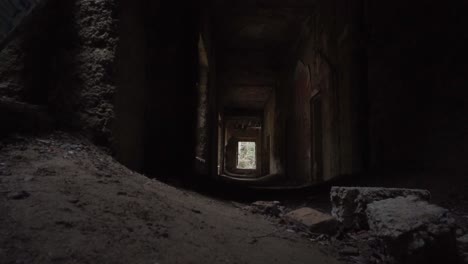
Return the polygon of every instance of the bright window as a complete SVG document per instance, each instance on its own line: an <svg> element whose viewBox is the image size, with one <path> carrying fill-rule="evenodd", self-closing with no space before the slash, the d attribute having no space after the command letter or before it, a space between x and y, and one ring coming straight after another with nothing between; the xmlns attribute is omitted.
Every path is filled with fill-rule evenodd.
<svg viewBox="0 0 468 264"><path fill-rule="evenodd" d="M252 170L256 169L256 143L254 142L238 142L238 147L237 168L239 169Z"/></svg>

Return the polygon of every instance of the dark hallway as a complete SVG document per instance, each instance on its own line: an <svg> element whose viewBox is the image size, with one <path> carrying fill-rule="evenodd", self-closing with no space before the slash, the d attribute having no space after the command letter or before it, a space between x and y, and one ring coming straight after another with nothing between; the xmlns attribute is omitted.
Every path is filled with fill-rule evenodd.
<svg viewBox="0 0 468 264"><path fill-rule="evenodd" d="M468 137L468 81L468 3L462 0L445 3L393 1L386 2L331 0L198 0L183 4L164 0L0 0L0 263L403 263L468 263Z"/></svg>

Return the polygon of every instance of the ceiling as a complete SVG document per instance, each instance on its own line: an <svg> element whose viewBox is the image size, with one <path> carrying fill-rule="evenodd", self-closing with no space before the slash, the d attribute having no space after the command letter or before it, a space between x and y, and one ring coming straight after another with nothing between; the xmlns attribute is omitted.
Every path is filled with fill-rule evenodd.
<svg viewBox="0 0 468 264"><path fill-rule="evenodd" d="M289 1L269 0L214 0L215 12L215 27L214 31L217 53L217 65L219 85L223 88L223 102L225 107L245 109L263 109L275 86L279 67L298 36L302 24L312 12L315 0L293 0Z"/></svg>

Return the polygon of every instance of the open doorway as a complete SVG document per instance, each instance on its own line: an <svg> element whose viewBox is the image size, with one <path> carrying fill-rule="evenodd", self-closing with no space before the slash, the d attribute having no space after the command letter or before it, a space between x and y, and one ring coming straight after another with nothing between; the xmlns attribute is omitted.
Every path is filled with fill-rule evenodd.
<svg viewBox="0 0 468 264"><path fill-rule="evenodd" d="M248 170L255 170L256 168L256 143L254 142L250 142L240 141L239 143L238 141L237 162L237 169Z"/></svg>
<svg viewBox="0 0 468 264"><path fill-rule="evenodd" d="M222 169L221 175L225 175L230 177L251 178L260 177L262 173L262 144L261 140L262 136L262 121L260 116L235 116L231 114L224 118L224 120L220 137L223 141L222 149L220 154L222 163L220 164Z"/></svg>

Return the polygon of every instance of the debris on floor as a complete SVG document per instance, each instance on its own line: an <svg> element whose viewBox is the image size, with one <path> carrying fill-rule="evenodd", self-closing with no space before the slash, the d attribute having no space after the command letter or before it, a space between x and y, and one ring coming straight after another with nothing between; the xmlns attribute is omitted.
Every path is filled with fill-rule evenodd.
<svg viewBox="0 0 468 264"><path fill-rule="evenodd" d="M242 210L223 201L213 199L187 190L183 191L134 172L116 162L114 158L85 139L57 132L50 135L43 135L39 138L29 137L11 137L0 141L0 263L149 263L177 264L182 263L282 263L300 264L310 261L317 263L338 264L336 258L322 252L320 246L294 232L287 232L268 217ZM259 202L254 205L258 211L280 215L284 208L276 202L268 203Z"/></svg>
<svg viewBox="0 0 468 264"><path fill-rule="evenodd" d="M439 256L444 256L443 260L439 258L439 261L456 261L456 259L450 259L450 256L457 256L456 248L454 220L448 214L448 210L421 200L415 196L407 196L377 201L369 204L366 212L371 234L385 242L385 249L396 261L396 263L427 263L434 260Z"/></svg>
<svg viewBox="0 0 468 264"><path fill-rule="evenodd" d="M340 248L339 252L345 261L351 263L378 263L394 264L435 263L458 263L459 258L463 256L462 241L458 240L458 254L457 249L456 233L457 227L448 210L428 202L430 195L429 191L423 190L372 188L346 187L333 187L331 191L331 199L333 207L333 214L339 219L342 233L333 240L333 247Z"/></svg>
<svg viewBox="0 0 468 264"><path fill-rule="evenodd" d="M468 263L468 234L465 235L458 238L457 237L458 251L460 256L463 262L461 263L466 264Z"/></svg>
<svg viewBox="0 0 468 264"><path fill-rule="evenodd" d="M387 188L365 187L332 187L330 195L332 204L332 215L338 219L342 223L343 227L349 229L354 228L358 230L363 228L366 229L367 227L366 213L365 212L368 204L376 201L403 196L413 195L418 197L423 200L430 200L430 192L426 190Z"/></svg>
<svg viewBox="0 0 468 264"><path fill-rule="evenodd" d="M321 245L324 251L336 256L345 263L358 264L414 264L441 263L441 255L445 263L458 263L463 259L468 259L468 239L465 235L465 228L457 226L450 211L437 205L430 204L431 193L427 190L367 187L332 187L330 194L332 214L328 214L308 206L296 208L290 208L277 201L258 201L242 208L251 212L265 215L269 218L277 218L287 232L300 234L312 242Z"/></svg>
<svg viewBox="0 0 468 264"><path fill-rule="evenodd" d="M430 193L424 190L346 187L333 187L330 194L333 215L325 213L323 208L317 210L312 204L289 207L288 203L277 201L258 201L246 206L240 203L228 208L224 205L193 194L189 195L154 180L150 180L121 166L103 151L99 150L84 140L58 133L39 139L17 137L4 142L0 154L0 189L4 199L1 210L7 212L6 217L0 217L0 236L0 255L16 256L23 253L25 263L31 263L37 260L44 262L61 259L86 263L88 256L97 259L103 259L91 251L94 246L83 243L90 234L99 234L95 242L100 244L118 239L116 256L129 244L134 244L143 236L149 241L139 241L139 247L160 247L172 253L170 245L176 242L191 250L199 247L192 243L214 240L207 247L218 250L233 246L241 248L264 247L263 241L274 241L275 245L290 248L317 248L327 256L338 259L343 263L362 264L382 264L431 263L427 258L432 252L443 253L444 260L451 261L446 256L459 254L460 260L468 258L468 242L466 226L458 226L453 223L450 211L429 203ZM83 239L78 241L84 252L66 256L62 251L71 250L70 244L56 249L62 236L78 231ZM50 256L44 253L40 247L31 246L27 252L15 252L15 245L22 246L33 234L39 241L52 241L46 248L54 249ZM12 245L10 230L16 229L13 219L21 219L20 224L28 227ZM156 251L152 250L141 252L135 249L129 249L131 253L143 253L142 258L153 257ZM113 258L116 262L128 260L129 255L123 255L121 259ZM162 261L171 257L168 253L157 257ZM226 239L232 236L238 237L240 243ZM264 257L279 249L270 252L262 251ZM301 251L296 251L302 257L308 257ZM240 260L245 260L243 256L235 256ZM98 252L111 249L103 247ZM457 219L465 219L460 214Z"/></svg>

